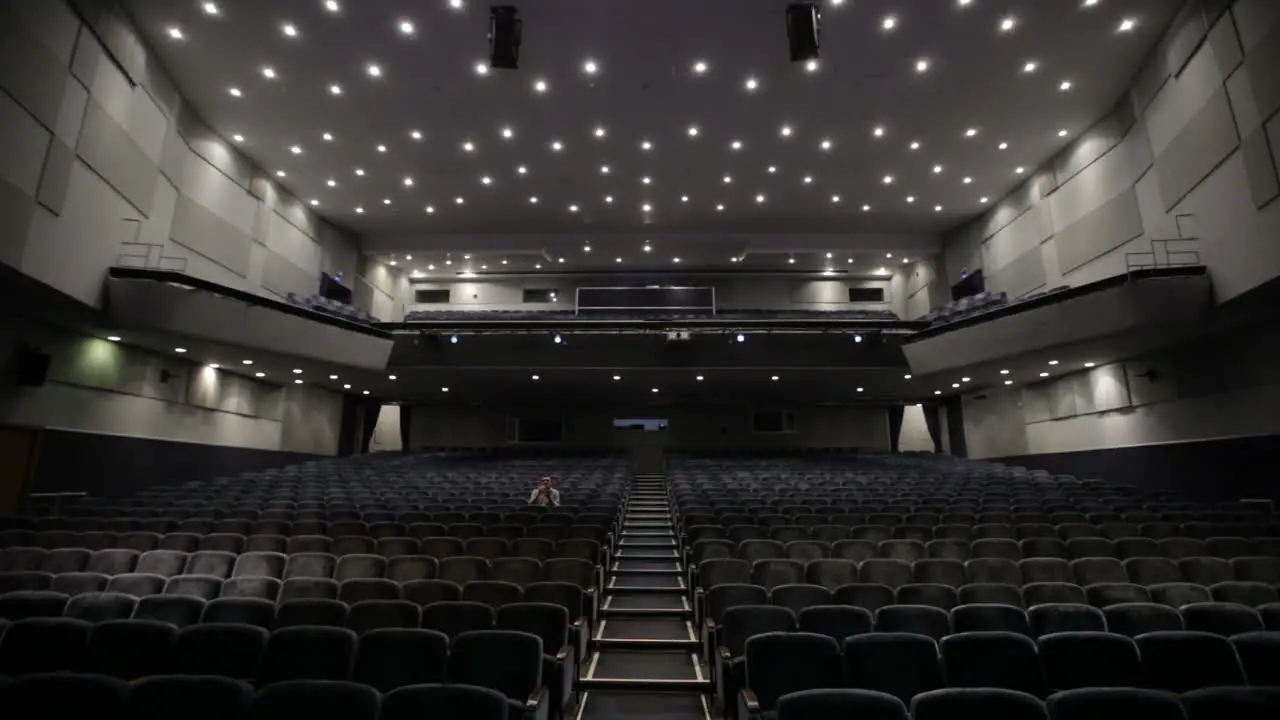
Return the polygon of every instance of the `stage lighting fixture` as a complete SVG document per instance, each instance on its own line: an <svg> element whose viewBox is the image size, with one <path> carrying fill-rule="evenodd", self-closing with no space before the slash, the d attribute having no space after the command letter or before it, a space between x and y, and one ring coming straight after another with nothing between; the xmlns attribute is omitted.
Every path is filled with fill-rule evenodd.
<svg viewBox="0 0 1280 720"><path fill-rule="evenodd" d="M788 5L786 12L786 20L791 62L806 62L820 58L820 11L815 3L795 3Z"/></svg>
<svg viewBox="0 0 1280 720"><path fill-rule="evenodd" d="M490 66L497 69L517 69L522 35L522 22L518 16L518 10L513 6L506 5L490 7L490 30L489 34Z"/></svg>

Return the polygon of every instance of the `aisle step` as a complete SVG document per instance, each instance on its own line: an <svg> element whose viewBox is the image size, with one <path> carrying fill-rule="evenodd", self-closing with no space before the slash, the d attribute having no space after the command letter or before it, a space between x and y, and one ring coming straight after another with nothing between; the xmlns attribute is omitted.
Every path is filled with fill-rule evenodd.
<svg viewBox="0 0 1280 720"><path fill-rule="evenodd" d="M682 563L677 560L618 560L611 565L610 572L615 575L625 574L644 575L684 575L685 573Z"/></svg>
<svg viewBox="0 0 1280 720"><path fill-rule="evenodd" d="M580 681L582 688L593 691L607 689L654 692L709 692L713 687L702 671L700 658L694 653L669 651L610 650L594 652L587 666L587 671Z"/></svg>
<svg viewBox="0 0 1280 720"><path fill-rule="evenodd" d="M613 692L595 691L584 694L580 711L574 720L651 720L658 717L667 720L704 720L710 717L706 697L688 692L679 694L641 694L628 687L631 692Z"/></svg>
<svg viewBox="0 0 1280 720"><path fill-rule="evenodd" d="M692 608L686 595L671 594L614 594L606 595L601 606L601 614L606 617L651 616L674 617L692 617Z"/></svg>
<svg viewBox="0 0 1280 720"><path fill-rule="evenodd" d="M593 640L599 649L613 648L662 650L681 650L693 653L700 649L700 640L694 631L691 621L685 619L659 617L655 618L611 618L602 620Z"/></svg>
<svg viewBox="0 0 1280 720"><path fill-rule="evenodd" d="M665 576L641 575L613 575L609 580L606 589L613 592L646 593L687 593L688 590L682 575L672 573Z"/></svg>

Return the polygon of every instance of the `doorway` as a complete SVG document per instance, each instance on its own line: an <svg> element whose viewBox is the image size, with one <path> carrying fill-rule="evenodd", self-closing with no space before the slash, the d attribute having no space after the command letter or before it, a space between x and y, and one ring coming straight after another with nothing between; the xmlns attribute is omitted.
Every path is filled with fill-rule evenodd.
<svg viewBox="0 0 1280 720"><path fill-rule="evenodd" d="M657 418L618 418L613 420L614 433L618 444L625 448L630 455L633 474L659 474L664 471L665 461L665 453L669 440L669 424L667 419Z"/></svg>
<svg viewBox="0 0 1280 720"><path fill-rule="evenodd" d="M29 492L34 480L42 431L40 429L14 426L0 426L0 515L16 515L19 507Z"/></svg>

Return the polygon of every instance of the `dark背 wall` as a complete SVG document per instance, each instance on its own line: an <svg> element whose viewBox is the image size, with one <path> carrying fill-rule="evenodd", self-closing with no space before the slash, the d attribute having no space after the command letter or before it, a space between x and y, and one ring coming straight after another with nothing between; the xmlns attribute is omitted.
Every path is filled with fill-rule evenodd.
<svg viewBox="0 0 1280 720"><path fill-rule="evenodd" d="M1274 480L1280 473L1280 435L1226 438L1189 442L1096 449L1071 452L989 458L993 461L1045 470L1057 474L1071 474L1083 479L1096 478L1112 482L1129 483L1143 489L1171 490L1191 499L1209 501L1225 501L1249 498L1268 498L1280 501L1280 486Z"/></svg>
<svg viewBox="0 0 1280 720"><path fill-rule="evenodd" d="M178 484L261 470L309 461L323 456L301 453L214 445L158 439L62 430L46 430L43 435L32 492L84 491L93 496L121 497L148 487Z"/></svg>

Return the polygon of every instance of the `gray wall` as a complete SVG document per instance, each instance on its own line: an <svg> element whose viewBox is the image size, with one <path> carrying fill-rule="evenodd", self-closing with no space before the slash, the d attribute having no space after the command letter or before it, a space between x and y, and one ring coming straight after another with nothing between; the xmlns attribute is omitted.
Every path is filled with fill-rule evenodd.
<svg viewBox="0 0 1280 720"><path fill-rule="evenodd" d="M887 450L889 446L886 409L877 407L816 407L795 409L796 433L753 434L750 407L716 407L684 407L565 411L566 427L563 445L569 447L594 448L627 448L634 431L614 431L612 421L616 418L660 418L669 420L668 447L683 449L778 448L856 448L866 450ZM542 417L559 411L552 408L506 411L493 408L420 406L413 409L411 443L413 447L498 447L507 446L509 417L521 415Z"/></svg>
<svg viewBox="0 0 1280 720"><path fill-rule="evenodd" d="M857 308L898 310L905 298L901 286L894 283L890 275L881 279L861 278L807 278L782 276L690 277L685 278L654 280L663 284L716 288L716 304L723 309L801 309L825 310ZM599 277L574 276L498 279L481 279L451 282L433 282L410 280L407 290L408 310L517 310L570 309L574 308L574 290L578 287L618 285L619 277L603 275ZM847 289L852 286L871 286L885 288L885 303L849 304ZM412 289L447 289L451 289L450 304L412 304ZM524 304L521 293L526 289L556 289L560 291L559 302L554 304Z"/></svg>
<svg viewBox="0 0 1280 720"><path fill-rule="evenodd" d="M314 455L336 455L341 424L342 396L322 389L295 385L283 388L94 337L46 326L14 325L5 320L0 326L0 358L8 360L20 339L53 355L45 386L37 387L0 386L0 424L35 426L57 430Z"/></svg>
<svg viewBox="0 0 1280 720"><path fill-rule="evenodd" d="M1218 301L1226 301L1280 275L1280 180L1276 174L1280 145L1280 3L1273 0L1191 0L1113 110L978 219L948 234L943 244L947 283L955 283L963 270L984 269L988 288L1020 295L1040 288L1082 284L1127 271L1126 254L1152 251L1152 238L1197 237L1197 242L1174 243L1169 250L1194 250L1210 270Z"/></svg>
<svg viewBox="0 0 1280 720"><path fill-rule="evenodd" d="M0 260L84 303L100 305L106 268L116 264L177 270L252 293L281 297L289 293L314 294L322 271L357 278L356 238L325 222L225 139L213 133L185 101L127 21L108 11L96 25L106 49L61 0L0 0L0 89L0 218L6 230L0 237Z"/></svg>
<svg viewBox="0 0 1280 720"><path fill-rule="evenodd" d="M1280 327L1260 328L1255 327L1216 336L1154 355L1099 367L1016 390L992 390L963 397L965 437L970 457L997 458L1272 435L1280 435L1280 380L1274 373L1280 362Z"/></svg>

